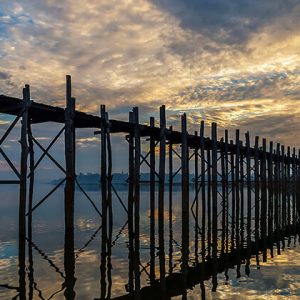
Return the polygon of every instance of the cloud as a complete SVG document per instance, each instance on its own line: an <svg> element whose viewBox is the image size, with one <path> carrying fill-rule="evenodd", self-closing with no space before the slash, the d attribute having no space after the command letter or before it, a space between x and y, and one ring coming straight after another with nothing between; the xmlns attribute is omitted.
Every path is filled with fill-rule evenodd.
<svg viewBox="0 0 300 300"><path fill-rule="evenodd" d="M291 0L286 1L274 0L261 1L255 0L239 0L227 1L217 0L213 1L205 0L153 0L154 3L173 15L180 20L180 26L199 32L207 36L208 35L214 40L219 43L239 46L247 42L249 38L262 28L284 17L289 16L293 13L295 9L299 9L299 1Z"/></svg>
<svg viewBox="0 0 300 300"><path fill-rule="evenodd" d="M147 0L99 1L54 1L22 0L12 2L5 0L0 3L1 36L0 53L1 58L0 81L1 93L21 97L23 83L30 83L33 99L49 104L65 106L64 83L66 73L72 74L73 88L77 108L98 115L100 104L106 104L111 118L128 120L128 111L134 106L140 106L141 122L148 122L151 115L158 117L159 105L166 104L168 112L168 124L179 128L180 113L187 111L189 115L190 128L197 128L201 119L218 122L220 128L234 129L238 126L249 126L248 130L261 134L275 135L281 141L294 143L295 135L290 128L297 124L300 79L299 34L299 1L252 1L248 0L236 1ZM287 117L293 124L285 125L285 135L276 134L276 125L273 118L282 120ZM80 136L83 145L96 143L91 132L85 131ZM46 127L47 134L55 131ZM39 136L46 136L42 131Z"/></svg>

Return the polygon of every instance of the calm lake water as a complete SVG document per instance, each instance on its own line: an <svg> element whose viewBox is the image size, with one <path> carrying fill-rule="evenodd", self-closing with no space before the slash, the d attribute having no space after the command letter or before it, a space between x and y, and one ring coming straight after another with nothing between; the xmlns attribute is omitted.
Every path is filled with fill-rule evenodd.
<svg viewBox="0 0 300 300"><path fill-rule="evenodd" d="M69 297L66 293L66 266L64 261L65 243L64 220L64 188L60 188L33 213L32 230L32 242L26 244L26 291L27 299L64 299ZM298 238L292 236L281 253L271 258L268 251L268 261L264 263L260 262L260 268L257 268L256 259L251 259L250 268L250 274L246 275L244 263L240 269L241 276L237 276L236 268L218 274L218 286L216 292L212 292L212 285L211 280L206 280L203 285L197 284L192 290L188 290L187 299L194 299L204 298L213 299L300 299L300 250ZM101 229L100 231L101 219L81 191L76 190L75 206L74 252L75 256L74 290L76 299L89 299L100 298ZM18 295L19 278L18 263L18 186L0 186L0 299L11 299ZM113 196L113 225L111 259L111 287L109 277L107 280L112 299L129 293L125 290L128 284L128 238L127 215L117 198ZM172 239L170 244L170 234L167 207L165 213L165 232L166 274L180 272L181 256L181 193L179 189L173 193ZM141 191L140 234L141 287L149 286L149 264L150 250L149 193L146 189ZM192 267L195 263L195 224L191 213L190 218L190 258L189 263ZM39 184L35 189L35 204L54 186L44 184ZM88 188L87 192L100 208L100 194L97 188ZM127 189L118 189L119 196L127 203ZM159 277L159 263L156 247L155 269L156 277ZM181 299L180 295L173 299Z"/></svg>

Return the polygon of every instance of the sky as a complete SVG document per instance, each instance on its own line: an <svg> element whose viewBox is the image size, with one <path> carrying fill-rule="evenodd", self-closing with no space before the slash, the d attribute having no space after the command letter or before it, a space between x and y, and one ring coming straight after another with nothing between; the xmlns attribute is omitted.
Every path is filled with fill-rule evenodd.
<svg viewBox="0 0 300 300"><path fill-rule="evenodd" d="M107 1L50 0L11 1L1 0L0 6L0 93L21 98L22 86L26 83L30 84L32 99L49 104L65 106L65 74L72 74L73 94L77 100L77 109L98 115L100 104L106 104L111 118L127 120L129 110L134 106L140 106L141 122L148 122L150 115L158 116L158 107L165 103L168 116L168 125L173 125L179 130L180 114L187 111L190 131L198 130L201 119L209 125L214 121L218 123L220 138L227 127L234 136L234 130L240 128L242 136L248 129L252 137L256 135L294 147L299 147L300 109L300 1L296 0L114 0ZM78 159L83 171L95 170L95 163L92 158L99 154L99 142L91 130L78 131L78 153L86 157ZM46 144L50 143L49 136L57 133L57 126L46 126L37 128L37 135ZM122 156L116 156L115 165L117 170L123 169L127 163ZM116 154L123 150L126 144L120 142L121 137L116 137ZM0 127L2 131L10 119L0 115ZM13 149L11 140L16 141L12 136L5 146ZM12 158L17 155L11 150ZM61 156L57 147L57 156Z"/></svg>

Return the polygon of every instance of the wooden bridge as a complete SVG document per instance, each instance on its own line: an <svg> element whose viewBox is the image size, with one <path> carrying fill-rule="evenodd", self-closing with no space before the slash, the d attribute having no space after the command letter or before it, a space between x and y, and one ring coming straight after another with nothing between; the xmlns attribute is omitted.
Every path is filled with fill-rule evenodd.
<svg viewBox="0 0 300 300"><path fill-rule="evenodd" d="M217 136L217 123L211 123L211 137L204 137L204 122L199 123L199 131L192 134L187 131L187 121L186 114L181 115L181 131L175 131L172 127L167 127L165 107L160 107L159 127L155 127L155 119L151 117L148 125L139 123L139 111L136 106L129 114L128 122L110 119L105 107L101 105L98 117L75 110L75 100L71 92L71 76L66 76L66 108L51 106L32 101L30 95L30 89L27 84L23 90L23 99L19 99L0 95L0 113L16 116L0 140L0 152L18 178L17 180L1 181L1 184L16 184L20 185L19 220L20 251L19 258L21 270L25 265L25 240L30 238L30 230L33 213L59 187L65 184L65 228L68 235L68 249L74 249L73 231L74 225L74 192L77 184L101 218L101 299L105 299L107 295L106 273L107 269L107 255L111 254L112 228L112 195L114 194L121 203L128 216L129 248L129 271L128 294L125 298L132 297L139 300L149 288L163 298L169 298L172 294L169 287L170 280L181 281L180 290L184 295L191 284L191 279L198 274L203 274L194 282L199 282L208 276L200 272L205 264L210 266L214 289L217 287L217 274L222 268L224 254L231 262L250 258L252 254L262 252L264 262L267 260L267 249L273 254L273 244L277 245L278 252L287 232L294 234L298 233L299 212L298 195L296 187L300 164L300 152L280 144L255 137L255 143L251 147L249 131L245 135L244 143L238 129L235 134L235 140L229 140L227 129L221 138ZM81 128L94 128L101 142L101 166L101 211L75 178L76 130ZM164 213L167 207L169 214L169 227L172 227L172 205L173 177L180 173L182 178L181 185L182 197L181 206L182 231L181 252L181 269L180 278L166 271L164 234L165 226ZM149 167L150 235L150 287L141 287L140 276L141 269L139 252L140 248L140 176L141 164ZM112 173L113 163L111 137L115 133L123 133L128 143L128 199L121 199L112 182ZM34 174L39 164L47 156L65 175L64 179L37 203L33 204ZM22 124L20 137L21 147L20 168L18 169L1 146L20 119ZM62 128L46 149L32 133L32 125L47 122L62 123ZM63 133L65 140L65 166L57 162L49 151ZM194 259L200 263L192 270L190 264L190 223L195 221L195 250ZM74 292L74 267L65 270L69 284L65 293L71 299ZM159 266L159 279L155 273L155 248L158 244ZM158 209L158 241L155 240L155 209ZM66 251L66 261L74 264L74 251ZM149 151L144 154L140 146L143 139L149 144ZM25 274L20 274L20 296L25 284ZM35 160L34 147L38 147L43 153L39 159ZM194 172L193 194L191 196L189 175ZM180 161L180 167L175 169L174 160Z"/></svg>

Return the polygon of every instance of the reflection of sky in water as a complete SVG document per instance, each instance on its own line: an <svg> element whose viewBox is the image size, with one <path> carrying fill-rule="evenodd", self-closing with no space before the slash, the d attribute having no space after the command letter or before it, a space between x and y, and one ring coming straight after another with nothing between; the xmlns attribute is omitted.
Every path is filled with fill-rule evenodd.
<svg viewBox="0 0 300 300"><path fill-rule="evenodd" d="M241 267L242 277L237 279L235 270L229 270L229 282L225 281L224 274L218 274L219 284L216 294L211 292L211 281L205 282L207 299L284 299L288 297L292 299L300 299L300 273L299 269L300 261L300 248L293 248L294 242L292 240L292 249L284 251L281 256L277 256L263 265L259 271L253 264L249 278L245 275L244 266ZM33 297L38 298L39 292L45 299L63 288L64 261L63 200L63 189L61 189L34 212L33 223L33 241L37 248L33 247L33 258L34 278L36 285ZM86 199L77 190L75 213L75 255L76 259L75 274L76 279L75 290L77 299L91 299L99 296L100 284L100 245L101 232L100 230L85 248L84 246L93 234L99 230L100 219ZM17 191L11 187L1 188L0 201L0 284L7 284L14 287L18 286L17 251L18 243L17 239L18 211ZM126 226L121 230L126 221L126 213L114 196L114 217L112 263L112 278L113 282L112 296L122 295L126 293L125 286L128 282L128 230ZM146 266L149 260L149 234L150 230L149 219L149 203L148 192L142 192L141 211L140 219L141 227L140 241L141 245L141 265ZM181 231L180 211L181 207L181 192L174 192L173 228L174 240L173 247L173 262L175 266L174 271L179 270ZM168 213L165 213L165 235L166 269L168 272L169 244ZM0 288L0 299L9 299L16 295L16 291ZM35 199L36 203L52 186L40 185ZM198 299L201 292L198 285L188 294L191 299ZM100 196L98 191L89 191L90 195L99 207ZM193 253L194 226L191 222L190 231L191 258ZM143 271L141 280L142 286L149 285L148 276ZM122 199L127 203L127 194L124 190L119 192ZM54 299L64 299L63 291L55 295ZM156 257L156 275L158 275L158 260ZM55 264L56 270L51 264Z"/></svg>
<svg viewBox="0 0 300 300"><path fill-rule="evenodd" d="M300 299L300 273L299 269L300 263L300 249L298 245L296 248L293 248L283 251L282 254L271 259L266 263L261 263L261 268L259 269L255 266L251 266L251 272L249 276L245 275L243 267L241 268L242 274L241 278L237 278L236 274L236 270L229 270L229 279L227 282L223 274L218 275L219 284L216 293L209 292L212 286L209 281L205 282L206 292L206 298L209 299ZM201 294L199 286L198 286L194 288L194 290L189 292L189 299L198 299ZM176 297L173 299L181 299L180 297Z"/></svg>

